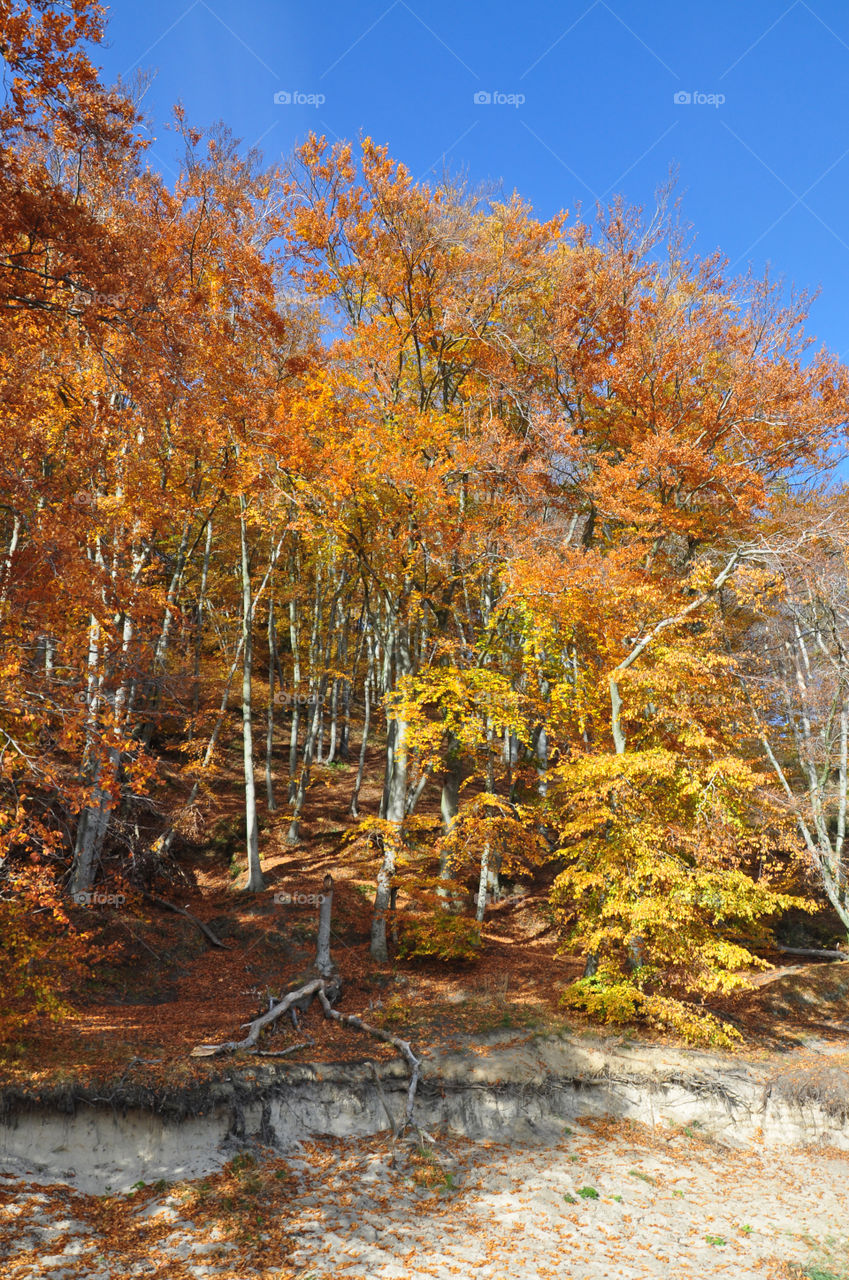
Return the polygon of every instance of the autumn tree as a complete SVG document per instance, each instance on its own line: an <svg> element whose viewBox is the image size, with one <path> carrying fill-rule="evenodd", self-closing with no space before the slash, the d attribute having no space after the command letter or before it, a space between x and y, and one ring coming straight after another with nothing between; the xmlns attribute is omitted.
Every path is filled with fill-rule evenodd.
<svg viewBox="0 0 849 1280"><path fill-rule="evenodd" d="M729 939L757 933L756 921L787 907L787 898L764 875L769 848L788 851L787 828L773 805L771 828L757 832L766 781L751 753L752 721L721 639L720 604L770 496L794 468L818 458L841 429L845 411L845 374L823 354L804 364L803 310L783 306L771 286L725 281L719 260L700 263L683 258L673 236L665 266L646 256L647 232L615 209L598 245L578 237L576 249L564 258L563 288L581 285L582 306L551 312L562 322L549 330L552 374L545 427L563 478L559 502L508 567L512 597L530 611L551 666L551 728L563 852L571 858L553 893L587 955L587 978L576 994L596 1010L651 1009L652 983L704 992L734 984L752 954ZM678 1016L667 1002L659 1012L666 1018Z"/></svg>
<svg viewBox="0 0 849 1280"><path fill-rule="evenodd" d="M528 291L541 281L558 224L539 225L520 201L488 205L457 189L417 186L405 169L367 139L358 168L347 145L332 147L314 137L300 152L289 179L289 234L294 273L311 296L332 301L344 330L333 350L333 372L347 425L345 464L337 457L335 517L340 536L356 558L365 596L367 625L388 669L388 693L425 662L434 629L463 649L484 620L480 604L495 583L493 549L520 516L517 494L536 483L535 471L526 472L522 427L510 401L499 394L497 370L515 318L524 314ZM375 904L372 955L386 959L386 919L400 836L411 798L409 729L397 703L389 703L383 817L387 824Z"/></svg>
<svg viewBox="0 0 849 1280"><path fill-rule="evenodd" d="M846 846L849 729L847 556L849 549L846 498L843 488L794 498L778 495L750 550L751 562L725 610L728 644L736 658L737 674L748 700L754 724L754 734L801 840L812 876L845 927L849 929Z"/></svg>

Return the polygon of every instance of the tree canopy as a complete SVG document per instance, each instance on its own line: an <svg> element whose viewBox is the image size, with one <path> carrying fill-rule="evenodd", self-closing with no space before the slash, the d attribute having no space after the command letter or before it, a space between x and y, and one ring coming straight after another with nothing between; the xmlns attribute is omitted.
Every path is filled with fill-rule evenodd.
<svg viewBox="0 0 849 1280"><path fill-rule="evenodd" d="M0 948L22 1009L57 1007L59 981L97 957L71 901L103 884L152 884L199 826L226 743L229 704L238 705L245 784L245 890L264 888L259 810L286 807L296 846L316 761L358 757L349 848L371 858L375 887L371 956L383 963L397 942L404 954L461 958L479 946L488 897L504 882L548 866L563 943L586 958L569 1002L607 1020L646 1016L692 1037L725 1041L734 1033L699 1007L704 995L742 983L770 926L788 908L827 902L847 929L847 494L829 472L846 439L848 371L807 335L805 302L766 280L732 277L720 255L700 259L688 245L671 191L648 216L615 202L590 223L566 213L542 222L526 202L453 182L421 183L370 138L357 147L311 136L283 169L269 169L221 129L203 135L176 113L186 156L172 187L148 166L130 90L106 90L92 64L103 12L87 0L3 6L0 39L6 86L0 121L0 390L4 431L0 484ZM364 812L359 798L370 745L381 752L383 801Z"/></svg>

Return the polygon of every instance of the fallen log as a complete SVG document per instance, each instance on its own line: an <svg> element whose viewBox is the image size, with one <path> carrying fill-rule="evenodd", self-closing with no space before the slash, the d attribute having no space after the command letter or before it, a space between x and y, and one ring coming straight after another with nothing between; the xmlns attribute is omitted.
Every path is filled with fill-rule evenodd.
<svg viewBox="0 0 849 1280"><path fill-rule="evenodd" d="M820 959L849 961L849 952L837 950L802 948L787 947L776 944L776 949L779 953Z"/></svg>

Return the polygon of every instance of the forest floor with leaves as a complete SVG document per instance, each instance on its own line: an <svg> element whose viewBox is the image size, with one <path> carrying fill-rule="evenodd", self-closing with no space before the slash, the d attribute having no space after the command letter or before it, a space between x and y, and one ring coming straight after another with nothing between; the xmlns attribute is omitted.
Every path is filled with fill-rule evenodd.
<svg viewBox="0 0 849 1280"><path fill-rule="evenodd" d="M89 929L105 955L82 986L67 994L66 1010L59 1022L40 1017L0 1047L0 1089L40 1097L120 1086L125 1094L135 1086L146 1095L198 1088L221 1072L221 1060L190 1057L193 1046L231 1039L240 1027L310 969L315 953L317 906L297 898L320 894L325 873L334 877L332 954L344 981L341 1007L410 1040L420 1049L462 1047L489 1033L513 1029L516 1033L592 1032L583 1016L561 1008L561 993L581 972L580 958L559 952L560 937L547 898L553 871L522 874L523 893L487 907L481 952L467 963L394 959L383 967L370 960L369 942L376 859L354 851L345 839L355 825L346 813L355 766L318 767L299 845L286 844L287 811L263 816L261 841L267 889L256 895L241 892L244 818L237 775L226 777L199 815L197 843L184 845L171 882L155 881L154 892L193 913L215 931L225 946L212 949L192 921L158 908L119 880L104 883L103 891L127 896L122 906L72 908L77 927ZM843 998L831 991L839 965L799 966L778 953L762 952L776 966L765 974L753 973L751 991L713 1001L710 1007L743 1033L742 1053L802 1047L808 1037L843 1039L849 1027ZM308 1031L315 1044L299 1052L299 1060L338 1062L393 1055L392 1047L375 1044L328 1020L316 1009L310 1013ZM376 752L360 800L365 812L377 810L379 763ZM270 1036L268 1047L278 1051L302 1039L287 1022ZM802 967L818 991L800 995L793 984ZM424 794L421 809L438 819L438 796ZM656 1042L665 1036L641 1027L624 1032ZM774 996L785 974L791 983L783 999ZM398 920L402 923L407 900L399 893ZM290 903L274 902L281 891L293 895Z"/></svg>
<svg viewBox="0 0 849 1280"><path fill-rule="evenodd" d="M220 1070L220 1061L190 1058L193 1046L227 1039L309 969L315 957L317 906L297 899L320 894L325 873L334 875L332 955L344 981L342 1008L426 1045L444 1048L492 1030L506 1028L552 1030L581 1020L565 1017L558 1004L561 988L581 972L578 958L556 955L558 936L547 904L547 881L525 877L529 890L523 898L488 907L481 953L465 964L395 960L379 966L368 955L376 860L353 851L345 839L356 824L347 813L355 766L317 767L298 845L285 842L289 821L286 809L261 817L261 845L267 888L260 894L243 894L244 812L239 776L222 774L221 784L198 814L196 842L183 845L172 881L156 881L153 892L187 909L210 926L225 944L212 949L191 921L158 908L118 880L104 884L104 892L126 894L122 907L75 907L71 912L79 928L89 928L107 953L83 986L70 993L65 1014L58 1023L40 1018L0 1051L0 1085L39 1094L75 1085L100 1088L131 1080L141 1089L181 1089L199 1084ZM310 1060L353 1061L365 1051L361 1038L314 1013L310 1016ZM381 759L376 751L360 796L363 812L377 811ZM300 1039L288 1023L272 1035L268 1047L280 1050ZM421 808L438 819L438 798L425 795ZM368 1054L391 1058L393 1049L370 1043ZM295 899L282 905L274 900L283 891ZM406 903L399 894L399 917Z"/></svg>

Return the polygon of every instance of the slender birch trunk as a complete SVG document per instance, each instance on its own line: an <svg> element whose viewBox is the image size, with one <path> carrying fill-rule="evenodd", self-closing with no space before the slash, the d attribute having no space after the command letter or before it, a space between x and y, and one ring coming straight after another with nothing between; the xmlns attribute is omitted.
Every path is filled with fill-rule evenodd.
<svg viewBox="0 0 849 1280"><path fill-rule="evenodd" d="M340 757L346 761L350 758L351 698L352 680L347 678L343 682L343 723L340 737L339 752Z"/></svg>
<svg viewBox="0 0 849 1280"><path fill-rule="evenodd" d="M69 889L72 894L91 891L109 821L110 792L103 785L106 766L105 749L99 728L98 710L102 695L102 680L99 674L100 654L100 624L95 616L91 614L89 625L88 671L85 697L86 713L86 737L83 759L83 776L88 775L92 787L90 800L80 811L76 834Z"/></svg>
<svg viewBox="0 0 849 1280"><path fill-rule="evenodd" d="M12 533L0 576L0 609L5 606L12 577L13 562L19 540L21 525L20 517L16 511L13 518Z"/></svg>
<svg viewBox="0 0 849 1280"><path fill-rule="evenodd" d="M387 779L385 817L388 827L383 840L383 859L378 874L371 934L371 956L379 963L386 963L388 959L387 936L387 914L390 908L392 883L401 842L402 827L406 812L408 772L408 724L401 716L394 716L391 723L394 727L392 738L392 760L391 773ZM409 641L405 626L398 625L395 637L397 677L407 674L410 669Z"/></svg>
<svg viewBox="0 0 849 1280"><path fill-rule="evenodd" d="M476 904L476 921L481 924L484 919L487 896L491 876L490 861L490 841L485 841L482 848L481 855L478 890Z"/></svg>
<svg viewBox="0 0 849 1280"><path fill-rule="evenodd" d="M325 672L320 678L316 691L312 714L308 727L304 745L301 769L293 805L292 817L286 838L288 844L297 844L300 839L300 823L310 779L311 769L318 737L321 707L329 676Z"/></svg>
<svg viewBox="0 0 849 1280"><path fill-rule="evenodd" d="M315 755L318 763L324 763L323 755L324 723L325 719L324 696L322 695L317 701L319 715L318 720L318 726Z"/></svg>
<svg viewBox="0 0 849 1280"><path fill-rule="evenodd" d="M358 768L350 805L351 816L355 819L359 819L359 796L363 779L371 716L371 692L373 678L374 648L370 632L367 637L367 649L368 657L364 683L364 715L362 737L358 762Z"/></svg>
<svg viewBox="0 0 849 1280"><path fill-rule="evenodd" d="M204 617L213 531L212 519L208 519L206 527L206 537L198 598L196 618L196 630L194 640L192 714L189 730L189 741L193 740L199 711L200 691L200 659L203 635Z"/></svg>
<svg viewBox="0 0 849 1280"><path fill-rule="evenodd" d="M298 786L294 799L292 817L287 836L287 844L297 844L300 839L300 821L306 797L318 734L321 712L329 678L327 667L330 656L330 638L333 634L338 603L345 579L342 575L331 605L327 634L328 638L323 655L323 670L315 690L313 710L306 737Z"/></svg>
<svg viewBox="0 0 849 1280"><path fill-rule="evenodd" d="M293 658L293 701L290 737L288 802L292 803L295 799L298 787L297 772L299 730L300 726L300 690L301 674L299 650L299 635L296 600L292 599L289 604L290 641Z"/></svg>
<svg viewBox="0 0 849 1280"><path fill-rule="evenodd" d="M253 607L247 537L245 499L240 498L240 533L242 588L242 674L242 703L246 830L247 876L242 886L244 891L257 892L264 888L266 883L260 866L258 821L253 753L253 726L252 719Z"/></svg>
<svg viewBox="0 0 849 1280"><path fill-rule="evenodd" d="M331 695L331 711L330 730L326 763L330 764L334 762L336 756L338 728L338 697L340 680L337 678L333 680Z"/></svg>
<svg viewBox="0 0 849 1280"><path fill-rule="evenodd" d="M275 812L277 808L274 794L273 777L274 715L275 697L275 680L277 667L275 610L274 605L274 585L272 576L269 595L267 638L268 642L268 688L265 769L267 806L269 812Z"/></svg>

